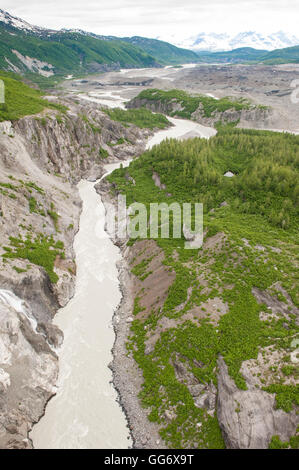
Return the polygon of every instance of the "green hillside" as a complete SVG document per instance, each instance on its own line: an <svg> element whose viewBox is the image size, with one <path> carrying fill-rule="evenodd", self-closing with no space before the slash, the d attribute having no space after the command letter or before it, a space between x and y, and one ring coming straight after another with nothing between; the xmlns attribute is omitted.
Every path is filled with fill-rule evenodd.
<svg viewBox="0 0 299 470"><path fill-rule="evenodd" d="M198 57L196 53L192 51L185 49L179 48L166 42L158 40L152 39L136 36L128 38L123 38L121 39L133 45L137 46L141 48L156 59L160 64L165 65L177 65L181 64L186 63L198 62Z"/></svg>
<svg viewBox="0 0 299 470"><path fill-rule="evenodd" d="M121 67L148 67L157 65L156 60L141 49L125 42L119 41L106 41L76 33L59 33L44 37L33 34L25 33L19 30L0 24L0 69L9 70L9 65L8 61L16 67L23 73L29 70L13 51L15 50L24 56L27 56L52 65L55 74L77 73L77 74L95 71L102 65L106 64L111 65L115 64ZM46 65L42 70L47 71L51 70Z"/></svg>
<svg viewBox="0 0 299 470"><path fill-rule="evenodd" d="M198 61L204 63L262 63L270 65L289 63L299 63L299 46L289 47L290 48L279 49L272 51L258 50L251 48L241 48L230 51L222 52L198 52Z"/></svg>
<svg viewBox="0 0 299 470"><path fill-rule="evenodd" d="M269 52L264 56L261 59L263 63L272 65L273 64L294 63L299 63L299 46L294 46L296 47L292 47L281 49L276 50Z"/></svg>
<svg viewBox="0 0 299 470"><path fill-rule="evenodd" d="M16 120L24 116L39 113L45 108L56 109L62 112L66 111L66 107L51 103L43 99L43 94L38 90L31 88L19 80L12 78L13 74L6 74L0 71L0 80L4 81L5 89L5 104L0 104L0 121L12 120Z"/></svg>
<svg viewBox="0 0 299 470"><path fill-rule="evenodd" d="M149 110L145 108L133 109L124 110L120 108L115 108L111 109L107 108L103 108L103 112L105 112L112 120L120 122L125 125L129 124L133 124L141 128L145 128L154 129L156 128L163 129L171 125L165 115L157 113L154 113Z"/></svg>
<svg viewBox="0 0 299 470"><path fill-rule="evenodd" d="M221 52L214 52L216 53L208 52L198 52L198 57L200 62L209 63L219 62L228 63L237 63L244 62L257 61L261 59L268 51L264 50L257 50L253 48L245 47L243 48L239 48L231 51Z"/></svg>

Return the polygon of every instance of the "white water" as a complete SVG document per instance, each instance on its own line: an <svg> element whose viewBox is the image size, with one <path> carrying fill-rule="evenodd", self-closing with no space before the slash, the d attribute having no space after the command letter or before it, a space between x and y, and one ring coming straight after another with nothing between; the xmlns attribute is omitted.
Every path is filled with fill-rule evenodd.
<svg viewBox="0 0 299 470"><path fill-rule="evenodd" d="M0 289L0 302L12 308L19 313L20 313L26 317L29 321L34 331L36 331L37 323L37 322L30 309L26 302L17 296L11 291L3 289Z"/></svg>
<svg viewBox="0 0 299 470"><path fill-rule="evenodd" d="M113 360L111 351L114 341L114 332L112 328L112 316L121 299L116 264L120 257L120 251L111 241L105 231L105 209L100 197L93 188L94 184L86 181L80 181L79 190L83 203L83 209L80 221L80 229L75 239L74 247L76 255L77 271L76 291L73 299L55 315L54 323L64 332L65 339L62 347L59 351L60 369L57 395L48 403L45 415L33 429L31 435L35 449L55 449L104 448L108 449L127 448L131 445L125 416L117 401L117 394L111 383L112 375L108 365ZM184 138L189 132L208 137L215 131L190 121L169 118L175 126L157 133L148 141L147 149L169 137ZM119 167L120 163L106 166L108 173Z"/></svg>

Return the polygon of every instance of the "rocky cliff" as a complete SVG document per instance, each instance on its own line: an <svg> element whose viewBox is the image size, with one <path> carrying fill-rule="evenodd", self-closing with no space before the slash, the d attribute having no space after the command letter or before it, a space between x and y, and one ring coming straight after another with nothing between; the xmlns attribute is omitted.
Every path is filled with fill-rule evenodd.
<svg viewBox="0 0 299 470"><path fill-rule="evenodd" d="M202 104L200 104L196 110L190 115L191 119L200 124L206 126L213 126L217 123L234 123L239 122L238 127L261 128L267 128L274 126L273 121L273 112L270 108L253 106L249 109L236 110L234 108L223 111L213 111L210 116L206 116ZM145 98L136 97L126 104L127 108L134 108L145 107L151 110L151 111L165 114L169 116L180 118L180 112L185 110L179 102L173 99L168 101L162 100L149 100Z"/></svg>

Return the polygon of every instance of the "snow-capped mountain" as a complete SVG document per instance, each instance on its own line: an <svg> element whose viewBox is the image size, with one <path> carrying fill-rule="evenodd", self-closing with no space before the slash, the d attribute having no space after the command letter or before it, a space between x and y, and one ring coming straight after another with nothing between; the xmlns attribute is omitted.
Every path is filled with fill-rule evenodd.
<svg viewBox="0 0 299 470"><path fill-rule="evenodd" d="M244 47L250 47L255 49L270 50L268 51L299 45L299 38L291 34L280 31L272 34L266 35L256 32L248 31L250 32L241 32L236 35L232 35L225 33L201 33L181 41L179 41L174 37L169 40L179 47L182 47L197 51L209 51L213 52L220 51L227 51Z"/></svg>
<svg viewBox="0 0 299 470"><path fill-rule="evenodd" d="M7 12L3 10L0 9L0 22L2 22L10 26L20 29L24 31L33 32L38 32L43 31L43 28L38 27L34 26L19 18L11 15Z"/></svg>

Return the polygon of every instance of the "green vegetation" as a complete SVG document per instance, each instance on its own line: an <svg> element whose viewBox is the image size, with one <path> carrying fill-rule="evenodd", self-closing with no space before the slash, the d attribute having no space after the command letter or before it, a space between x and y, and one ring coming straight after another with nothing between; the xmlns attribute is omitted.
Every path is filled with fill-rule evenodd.
<svg viewBox="0 0 299 470"><path fill-rule="evenodd" d="M5 87L5 104L0 104L0 121L11 120L16 120L28 115L40 113L42 111L46 108L55 109L65 113L66 108L61 105L48 102L42 98L43 94L39 91L30 87L22 82L8 77L0 72L0 80L3 80Z"/></svg>
<svg viewBox="0 0 299 470"><path fill-rule="evenodd" d="M162 103L168 108L167 113L171 116L179 116L188 119L192 119L192 114L201 106L204 117L211 117L214 112L223 112L229 109L233 109L240 112L243 109L248 109L253 106L245 99L236 99L225 97L218 100L208 96L196 94L191 95L182 90L175 89L167 91L156 89L143 90L136 98L138 100L146 100L150 102L157 101ZM174 106L180 105L180 109L174 111Z"/></svg>
<svg viewBox="0 0 299 470"><path fill-rule="evenodd" d="M58 213L54 210L55 208L53 203L51 203L51 210L48 210L47 212L49 216L50 216L52 220L56 231L60 230L59 229L58 224L59 217Z"/></svg>
<svg viewBox="0 0 299 470"><path fill-rule="evenodd" d="M291 437L289 441L288 442L284 442L276 435L272 437L269 447L269 449L284 449L288 448L295 449L299 449L299 430L297 427L297 435Z"/></svg>
<svg viewBox="0 0 299 470"><path fill-rule="evenodd" d="M245 360L257 361L259 351L264 356L267 351L280 351L284 358L269 378L269 371L259 374L259 388L275 394L277 407L289 412L298 401L298 388L284 381L295 380L296 372L289 361L292 341L298 331L291 305L299 306L297 265L298 215L298 166L299 136L252 130L242 130L219 126L218 135L209 140L195 139L185 141L167 140L147 151L127 168L116 170L107 179L114 184L114 191L126 194L128 206L135 201L143 203L148 207L151 202L202 202L204 206L204 228L207 232L206 239L216 241L211 246L196 250L184 250L184 239L157 238L156 242L165 254L164 265L176 275L168 291L162 308L144 309L142 289L135 300L134 319L127 347L143 372L144 382L140 397L144 406L150 409L149 419L158 423L162 437L170 447L224 448L216 415L210 416L205 408L197 408L186 384L179 380L175 371L175 364L182 364L202 384L217 383L217 360L220 354L227 364L229 373L239 388L244 390L248 387L240 369ZM253 288L268 292L276 300L288 306L289 316L279 312L273 317L266 306L253 295ZM148 257L131 269L142 283L149 276L151 259ZM215 312L206 302L218 298L227 307L227 311L215 319ZM162 331L157 328L164 316L176 321L176 326ZM147 339L158 332L160 336L151 351L145 353ZM158 189L152 178L153 172L157 173L166 189ZM200 311L200 315L194 314L192 322L183 318L193 310ZM278 285L289 294L293 304L274 286ZM165 410L172 410L172 420L165 419ZM232 178L223 177L228 170L236 175ZM135 185L128 179L128 175L135 180ZM131 239L127 245L137 242Z"/></svg>
<svg viewBox="0 0 299 470"><path fill-rule="evenodd" d="M101 147L99 150L99 157L102 159L106 159L109 155L108 151L105 149Z"/></svg>
<svg viewBox="0 0 299 470"><path fill-rule="evenodd" d="M43 267L49 276L51 282L55 284L58 280L58 276L54 271L54 263L57 256L64 257L64 244L60 241L56 241L51 237L47 237L42 234L35 236L34 240L29 234L25 240L20 236L18 238L14 237L10 237L10 247L3 247L6 252L2 255L4 259L15 259L19 258L28 260L34 264Z"/></svg>
<svg viewBox="0 0 299 470"><path fill-rule="evenodd" d="M30 197L29 200L29 209L31 213L36 212L34 213L38 213L38 204L35 198L34 197Z"/></svg>
<svg viewBox="0 0 299 470"><path fill-rule="evenodd" d="M162 183L166 185L167 191L175 196L177 201L191 202L198 201L202 202L206 212L225 201L233 205L236 213L257 215L265 218L271 225L286 228L291 226L298 227L298 215L299 189L297 177L298 163L299 138L291 134L282 134L266 131L233 129L222 127L216 136L208 140L198 138L185 141L167 140L146 153L129 167L132 178L138 177L141 185L127 187L127 183L123 178L124 169L114 173L114 178L122 190L126 190L130 203L134 200L143 202L144 187L151 198L156 197L157 189L152 180L153 170L159 174ZM228 171L234 172L235 177L231 178L222 177ZM166 194L160 190L158 202L163 202Z"/></svg>
<svg viewBox="0 0 299 470"><path fill-rule="evenodd" d="M110 108L104 108L102 109L112 120L120 122L124 124L133 124L140 128L147 128L152 129L156 128L163 129L169 126L171 124L168 120L164 115L160 114L155 114L146 108L132 109L125 110L118 108L108 109Z"/></svg>
<svg viewBox="0 0 299 470"><path fill-rule="evenodd" d="M147 259L138 264L133 268L132 269L132 273L136 276L141 280L143 280L151 274L151 272L147 271L147 268L151 261L152 261L153 257L151 257Z"/></svg>
<svg viewBox="0 0 299 470"><path fill-rule="evenodd" d="M266 391L276 394L276 404L277 408L283 409L284 411L289 412L293 409L293 404L299 405L299 385L295 386L279 384L274 384L263 389Z"/></svg>
<svg viewBox="0 0 299 470"><path fill-rule="evenodd" d="M44 194L45 192L45 191L33 182L25 182L25 186L28 188L33 189L39 193L40 194Z"/></svg>
<svg viewBox="0 0 299 470"><path fill-rule="evenodd" d="M33 212L38 213L45 216L45 211L44 213L43 207L32 195L33 190L37 192L42 195L44 194L44 190L35 183L31 181L25 182L22 180L16 180L11 176L8 177L16 182L20 183L20 185L4 182L0 182L0 194L7 196L13 199L16 199L16 194L22 189L28 190L26 196L28 199L29 205L29 209L31 213Z"/></svg>
<svg viewBox="0 0 299 470"><path fill-rule="evenodd" d="M20 274L21 273L27 272L27 269L23 269L16 266L13 266L13 268L16 272Z"/></svg>
<svg viewBox="0 0 299 470"><path fill-rule="evenodd" d="M18 191L18 187L9 183L6 183L0 182L0 193L2 196L6 196L11 198L12 199L16 199L16 194L14 193ZM11 191L8 191L9 190Z"/></svg>

